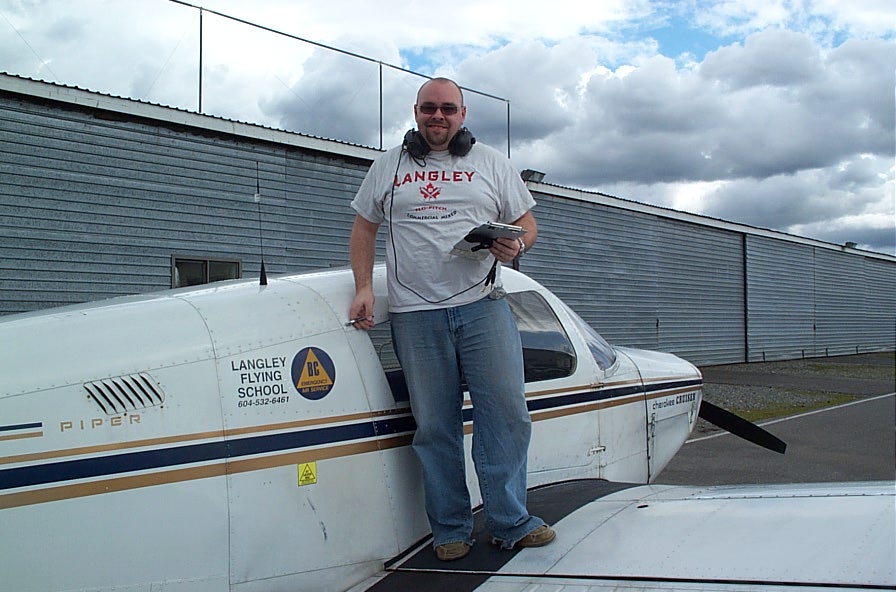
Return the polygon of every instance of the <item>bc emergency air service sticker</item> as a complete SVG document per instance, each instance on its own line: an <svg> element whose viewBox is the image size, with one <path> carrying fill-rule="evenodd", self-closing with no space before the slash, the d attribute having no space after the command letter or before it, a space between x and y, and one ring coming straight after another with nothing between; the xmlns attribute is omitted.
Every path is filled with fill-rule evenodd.
<svg viewBox="0 0 896 592"><path fill-rule="evenodd" d="M297 353L292 362L291 372L293 384L298 392L304 397L310 400L318 400L323 398L332 390L336 376L335 367L332 360L328 354L320 348L308 347Z"/></svg>

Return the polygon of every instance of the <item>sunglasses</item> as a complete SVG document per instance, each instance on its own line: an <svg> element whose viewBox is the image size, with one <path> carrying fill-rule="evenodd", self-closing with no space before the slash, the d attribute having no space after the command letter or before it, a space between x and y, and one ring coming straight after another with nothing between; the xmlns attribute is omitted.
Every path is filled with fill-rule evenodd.
<svg viewBox="0 0 896 592"><path fill-rule="evenodd" d="M441 110L442 114L446 116L454 115L459 111L459 107L455 104L449 103L445 103L437 106L435 103L424 103L417 106L418 108L423 114L430 115L434 114L437 110Z"/></svg>

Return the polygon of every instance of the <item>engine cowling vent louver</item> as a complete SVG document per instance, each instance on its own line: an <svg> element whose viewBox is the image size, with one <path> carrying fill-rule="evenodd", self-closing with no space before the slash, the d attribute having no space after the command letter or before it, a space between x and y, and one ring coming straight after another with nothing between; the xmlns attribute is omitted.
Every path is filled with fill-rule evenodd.
<svg viewBox="0 0 896 592"><path fill-rule="evenodd" d="M83 384L90 398L108 415L116 415L160 405L164 402L164 392L155 380L146 373L139 373L100 380Z"/></svg>

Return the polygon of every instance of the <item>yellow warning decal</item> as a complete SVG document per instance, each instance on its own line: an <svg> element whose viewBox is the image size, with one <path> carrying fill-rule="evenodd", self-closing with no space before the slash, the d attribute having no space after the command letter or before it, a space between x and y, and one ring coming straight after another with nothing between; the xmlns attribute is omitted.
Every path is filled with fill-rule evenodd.
<svg viewBox="0 0 896 592"><path fill-rule="evenodd" d="M298 392L307 399L318 400L324 397L332 390L336 377L336 370L331 358L324 350L314 347L304 348L293 358L292 369L293 383Z"/></svg>
<svg viewBox="0 0 896 592"><path fill-rule="evenodd" d="M317 477L316 462L310 462L308 463L302 463L298 464L298 485L303 486L315 484L317 483Z"/></svg>

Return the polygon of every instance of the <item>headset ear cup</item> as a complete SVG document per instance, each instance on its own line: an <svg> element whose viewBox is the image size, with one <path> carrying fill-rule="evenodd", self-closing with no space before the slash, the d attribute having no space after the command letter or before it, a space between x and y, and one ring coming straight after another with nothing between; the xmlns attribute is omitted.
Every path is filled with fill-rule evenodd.
<svg viewBox="0 0 896 592"><path fill-rule="evenodd" d="M403 146L412 157L417 158L423 158L429 153L430 149L429 145L417 130L411 128L405 135L403 142Z"/></svg>
<svg viewBox="0 0 896 592"><path fill-rule="evenodd" d="M412 157L419 158L425 157L430 151L429 145L417 130L411 129L404 135L403 146ZM448 149L451 154L457 156L464 156L469 153L476 141L471 132L465 127L457 131L449 144Z"/></svg>
<svg viewBox="0 0 896 592"><path fill-rule="evenodd" d="M469 153L476 141L471 132L466 127L462 127L455 135L449 144L448 150L452 155L459 156L464 156Z"/></svg>

